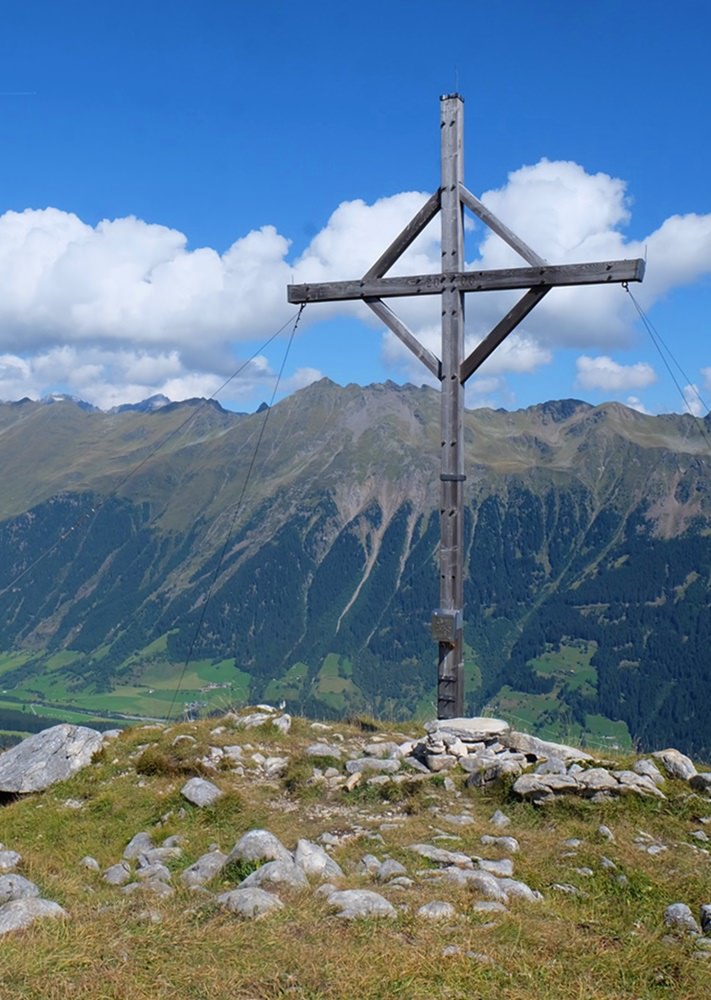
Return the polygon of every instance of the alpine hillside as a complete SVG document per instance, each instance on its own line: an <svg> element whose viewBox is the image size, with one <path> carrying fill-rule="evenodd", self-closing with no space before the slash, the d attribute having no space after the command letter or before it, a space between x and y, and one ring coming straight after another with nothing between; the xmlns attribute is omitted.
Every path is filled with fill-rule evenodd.
<svg viewBox="0 0 711 1000"><path fill-rule="evenodd" d="M438 602L439 394L431 388L390 384L340 387L324 379L260 413L236 414L201 400L98 411L68 399L0 404L0 728L27 732L54 720L123 715L157 717L271 699L303 714L327 717L362 711L397 718L433 715L437 647L429 637L429 615ZM711 571L711 423L685 415L648 416L615 404L596 406L567 399L512 412L483 409L466 412L467 482L465 625L468 711L493 711L541 733L591 744L674 746L701 756L711 753L710 589Z"/></svg>

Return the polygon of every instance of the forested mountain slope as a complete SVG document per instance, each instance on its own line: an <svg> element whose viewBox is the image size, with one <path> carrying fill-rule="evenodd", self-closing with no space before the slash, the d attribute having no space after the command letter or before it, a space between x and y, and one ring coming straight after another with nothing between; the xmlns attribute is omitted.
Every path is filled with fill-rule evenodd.
<svg viewBox="0 0 711 1000"><path fill-rule="evenodd" d="M181 699L213 704L216 689L233 698L282 698L296 710L326 715L362 709L392 715L431 711L436 651L427 626L437 599L439 400L435 390L391 384L341 388L323 379L264 413L235 415L199 401L105 414L69 402L0 404L0 636L3 706L60 706L163 715L179 677ZM477 711L487 704L536 727L578 738L634 738L644 745L672 743L702 756L711 750L711 720L704 708L711 695L709 589L711 574L711 459L708 434L692 416L646 416L614 403L596 407L568 399L514 412L479 410L467 412L466 626L468 699Z"/></svg>

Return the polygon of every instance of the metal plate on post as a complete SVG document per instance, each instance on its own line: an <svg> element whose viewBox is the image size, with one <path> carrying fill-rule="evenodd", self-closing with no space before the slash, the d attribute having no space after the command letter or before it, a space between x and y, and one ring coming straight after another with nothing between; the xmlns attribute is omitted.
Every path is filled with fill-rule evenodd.
<svg viewBox="0 0 711 1000"><path fill-rule="evenodd" d="M431 626L432 638L438 642L448 643L454 645L456 641L456 632L462 628L463 619L462 610L437 609L432 613Z"/></svg>

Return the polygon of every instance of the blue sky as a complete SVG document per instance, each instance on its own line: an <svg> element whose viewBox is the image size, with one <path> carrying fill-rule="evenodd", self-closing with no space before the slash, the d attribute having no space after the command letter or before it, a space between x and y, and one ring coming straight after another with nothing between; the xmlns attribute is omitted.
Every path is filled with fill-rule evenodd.
<svg viewBox="0 0 711 1000"><path fill-rule="evenodd" d="M286 281L358 277L439 183L439 94L458 90L465 99L465 183L552 263L648 253L648 280L634 291L685 372L705 400L711 397L711 186L708 181L711 6L703 0L637 5L614 2L405 2L184 2L0 1L0 399L67 390L104 407L163 391L172 398L209 394L256 350L257 356L219 398L225 405L248 410L270 397L286 344L283 337L263 352L259 346L294 313L286 303ZM570 293L554 290L467 392L469 404L519 407L551 398L617 399L657 413L684 406L624 293L616 287ZM426 371L404 355L362 306L335 308L309 305L287 361L281 392L291 391L324 374L339 382L426 381ZM488 296L467 297L469 342L475 343L509 306ZM508 261L478 225L467 236L467 261L478 266L506 266ZM436 350L437 322L430 309L403 304L402 316ZM405 267L436 269L435 230L416 244Z"/></svg>

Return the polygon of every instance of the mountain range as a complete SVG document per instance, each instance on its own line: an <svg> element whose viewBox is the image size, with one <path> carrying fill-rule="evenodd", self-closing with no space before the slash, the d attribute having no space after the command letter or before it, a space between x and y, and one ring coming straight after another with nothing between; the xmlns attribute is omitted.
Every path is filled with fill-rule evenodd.
<svg viewBox="0 0 711 1000"><path fill-rule="evenodd" d="M323 717L362 712L393 717L433 715L437 649L429 635L429 618L437 602L439 395L433 388L386 384L340 387L325 379L256 414L229 413L213 401L155 399L105 413L68 398L0 404L0 728L30 729L30 714L71 719L83 713L164 717L173 713L224 708L228 702L283 700L292 710ZM711 422L686 415L648 416L615 403L598 406L567 399L514 411L478 409L465 414L467 459L465 628L468 711L495 711L540 733L595 744L655 746L671 744L701 756L711 754L709 649L711 645Z"/></svg>

